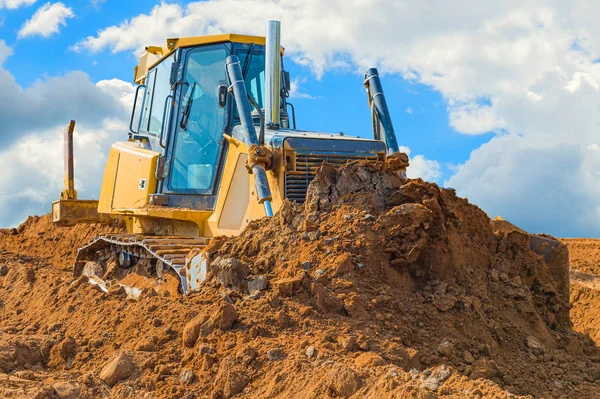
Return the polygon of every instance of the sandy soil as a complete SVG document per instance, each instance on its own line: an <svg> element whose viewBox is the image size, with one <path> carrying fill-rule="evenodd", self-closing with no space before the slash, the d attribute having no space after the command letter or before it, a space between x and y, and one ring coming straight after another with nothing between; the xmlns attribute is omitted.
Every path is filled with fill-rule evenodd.
<svg viewBox="0 0 600 399"><path fill-rule="evenodd" d="M211 270L201 292L188 297L173 294L171 277L161 283L169 289L145 288L138 300L129 299L117 285L105 293L82 278L73 279L69 271L76 248L96 235L113 233L118 230L101 226L55 227L47 216L30 219L18 229L0 233L0 397L15 398L348 398L415 398L600 397L600 351L592 339L594 322L588 309L598 309L596 290L572 278L571 299L574 305L569 318L569 293L558 264L529 250L529 235L518 231L496 232L486 214L451 191L417 180L401 180L383 165L350 164L338 171L324 166L311 186L305 207L289 203L274 217L253 222L240 237L214 239L209 247ZM130 281L143 280L144 276L129 276Z"/></svg>

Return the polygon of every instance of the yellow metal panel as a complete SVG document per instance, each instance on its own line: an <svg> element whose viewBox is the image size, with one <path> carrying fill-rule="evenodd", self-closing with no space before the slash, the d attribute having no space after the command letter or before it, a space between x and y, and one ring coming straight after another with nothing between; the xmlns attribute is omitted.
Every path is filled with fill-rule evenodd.
<svg viewBox="0 0 600 399"><path fill-rule="evenodd" d="M233 144L229 146L214 212L205 223L203 236L232 235L240 234L250 221L266 216L264 206L258 202L255 190L254 176L249 174L241 166L245 165L248 153L247 146L243 143L238 142L238 145ZM272 207L274 212L278 211L282 204L282 168L279 168L277 176L271 170L267 172L272 195ZM246 190L245 194L239 191Z"/></svg>
<svg viewBox="0 0 600 399"><path fill-rule="evenodd" d="M99 197L98 212L109 214L112 210L112 202L115 185L116 176L119 160L120 152L114 144L110 150L105 169Z"/></svg>
<svg viewBox="0 0 600 399"><path fill-rule="evenodd" d="M159 153L143 148L132 142L119 142L112 145L104 176L100 199L99 210L104 213L111 213L114 209L121 208L134 209L148 205L150 194L155 192L156 188L155 171Z"/></svg>
<svg viewBox="0 0 600 399"><path fill-rule="evenodd" d="M243 225L244 219L250 198L250 179L245 164L248 158L248 154L240 154L238 158L237 163L230 187L228 191L218 224L220 233L226 234L223 230L228 230L239 231Z"/></svg>

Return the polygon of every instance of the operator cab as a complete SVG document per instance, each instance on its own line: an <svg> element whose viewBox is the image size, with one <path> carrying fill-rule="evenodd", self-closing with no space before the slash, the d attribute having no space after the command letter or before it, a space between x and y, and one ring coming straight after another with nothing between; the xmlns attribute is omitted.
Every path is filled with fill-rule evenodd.
<svg viewBox="0 0 600 399"><path fill-rule="evenodd" d="M204 209L212 208L218 187L218 179L224 162L227 143L222 133L232 134L233 126L240 124L234 99L227 91L229 85L225 65L226 58L234 54L240 59L247 91L255 108L253 115L259 125L261 117L258 111L264 108L265 88L265 39L260 37L233 35L218 35L205 37L167 40L171 48L149 47L141 58L140 66L136 67L136 83L139 83L130 129L130 136L145 143L149 149L162 153L156 176L160 178L156 193L164 195L163 204L173 206L183 206ZM281 101L281 110L287 108L286 95L289 88L287 72L282 74L283 87ZM153 62L145 75L137 76L140 67ZM287 113L283 110L282 127L289 127ZM151 199L160 203L161 199L159 194Z"/></svg>

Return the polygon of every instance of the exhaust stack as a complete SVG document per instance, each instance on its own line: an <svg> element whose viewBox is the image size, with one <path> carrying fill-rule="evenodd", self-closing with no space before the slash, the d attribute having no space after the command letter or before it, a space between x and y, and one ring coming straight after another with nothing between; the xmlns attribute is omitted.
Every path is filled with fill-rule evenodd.
<svg viewBox="0 0 600 399"><path fill-rule="evenodd" d="M271 20L267 22L266 31L265 78L265 127L271 129L279 129L280 123L281 83L281 52L280 33L281 25L279 21Z"/></svg>

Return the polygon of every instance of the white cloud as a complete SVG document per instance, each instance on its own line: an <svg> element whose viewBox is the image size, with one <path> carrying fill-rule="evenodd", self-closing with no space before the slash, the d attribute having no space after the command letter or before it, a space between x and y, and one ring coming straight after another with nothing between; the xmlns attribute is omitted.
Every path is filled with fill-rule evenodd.
<svg viewBox="0 0 600 399"><path fill-rule="evenodd" d="M409 161L410 165L407 169L407 176L410 178L420 178L427 181L439 182L442 177L442 168L439 162L425 158L423 155L419 155L411 156L411 148L404 146L400 146L400 151L406 153L409 157Z"/></svg>
<svg viewBox="0 0 600 399"><path fill-rule="evenodd" d="M290 83L290 89L289 96L290 98L305 99L313 99L320 98L311 95L302 91L301 86L302 84L306 83L307 79L306 78L294 77Z"/></svg>
<svg viewBox="0 0 600 399"><path fill-rule="evenodd" d="M48 37L55 33L59 33L61 26L66 26L66 19L76 17L71 8L66 6L60 2L55 3L47 3L39 8L30 19L26 21L18 33L19 38L34 36Z"/></svg>
<svg viewBox="0 0 600 399"><path fill-rule="evenodd" d="M406 107L405 109L405 113L410 114L414 113L413 112L413 111L412 107Z"/></svg>
<svg viewBox="0 0 600 399"><path fill-rule="evenodd" d="M0 39L0 92L12 101L0 102L0 118L3 122L3 132L0 138L0 168L3 172L0 177L0 226L14 226L21 222L29 215L49 212L51 202L57 199L62 189L63 169L63 128L71 118L77 121L74 139L75 151L76 186L81 198L97 198L107 153L111 143L127 138L127 123L131 106L134 87L129 83L114 79L92 83L83 72L71 72L64 76L48 78L37 82L30 88L24 88L16 84L12 75L1 66L12 50Z"/></svg>
<svg viewBox="0 0 600 399"><path fill-rule="evenodd" d="M481 104L476 101L456 104L452 101L448 108L449 116L449 123L451 127L457 131L465 134L474 135L481 134L501 129L505 127L505 122L495 114L495 110L492 106Z"/></svg>
<svg viewBox="0 0 600 399"><path fill-rule="evenodd" d="M35 3L38 0L0 0L0 9L6 8L7 9L17 9L17 8L29 6Z"/></svg>

